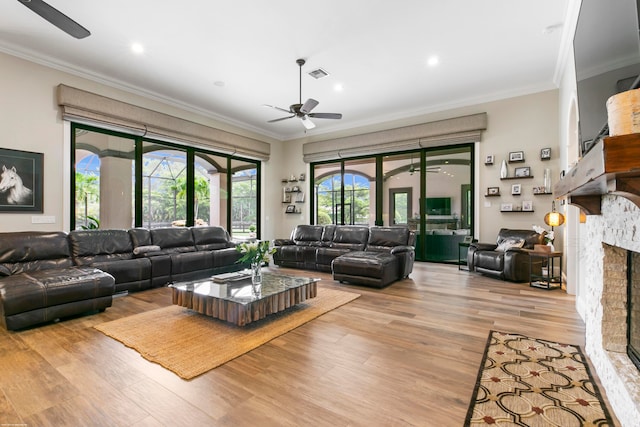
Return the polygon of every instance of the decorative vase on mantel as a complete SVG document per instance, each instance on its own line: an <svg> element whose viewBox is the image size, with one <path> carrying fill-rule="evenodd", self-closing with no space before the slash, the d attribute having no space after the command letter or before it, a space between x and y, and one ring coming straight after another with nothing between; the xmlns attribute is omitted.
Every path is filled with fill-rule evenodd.
<svg viewBox="0 0 640 427"><path fill-rule="evenodd" d="M252 284L254 288L262 284L263 277L262 272L262 263L260 262L252 262L251 265L251 276Z"/></svg>
<svg viewBox="0 0 640 427"><path fill-rule="evenodd" d="M500 178L507 178L508 176L508 169L506 160L503 159L502 163L501 164L500 174Z"/></svg>

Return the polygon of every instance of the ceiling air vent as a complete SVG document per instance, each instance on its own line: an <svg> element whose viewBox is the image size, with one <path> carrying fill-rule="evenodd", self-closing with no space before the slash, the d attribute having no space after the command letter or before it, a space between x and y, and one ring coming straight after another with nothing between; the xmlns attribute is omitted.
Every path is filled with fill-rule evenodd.
<svg viewBox="0 0 640 427"><path fill-rule="evenodd" d="M319 79L325 77L329 75L330 74L321 68L319 68L314 70L313 70L308 73L311 76L316 79Z"/></svg>

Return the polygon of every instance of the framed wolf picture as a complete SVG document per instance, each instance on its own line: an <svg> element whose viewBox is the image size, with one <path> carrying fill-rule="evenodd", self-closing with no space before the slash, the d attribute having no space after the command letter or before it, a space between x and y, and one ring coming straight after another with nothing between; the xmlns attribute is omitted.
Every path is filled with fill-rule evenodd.
<svg viewBox="0 0 640 427"><path fill-rule="evenodd" d="M43 154L0 148L0 212L43 212Z"/></svg>

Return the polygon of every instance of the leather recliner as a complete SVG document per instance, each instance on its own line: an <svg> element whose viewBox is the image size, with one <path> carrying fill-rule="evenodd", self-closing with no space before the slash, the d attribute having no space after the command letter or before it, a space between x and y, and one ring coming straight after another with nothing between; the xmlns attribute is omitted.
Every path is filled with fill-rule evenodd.
<svg viewBox="0 0 640 427"><path fill-rule="evenodd" d="M470 271L474 271L509 281L518 282L528 281L530 276L530 258L528 252L534 249L534 245L543 244L544 234L539 234L532 230L503 229L499 232L495 243L472 243L468 249L467 263ZM514 245L509 245L509 242L514 242ZM521 245L516 243L521 241Z"/></svg>

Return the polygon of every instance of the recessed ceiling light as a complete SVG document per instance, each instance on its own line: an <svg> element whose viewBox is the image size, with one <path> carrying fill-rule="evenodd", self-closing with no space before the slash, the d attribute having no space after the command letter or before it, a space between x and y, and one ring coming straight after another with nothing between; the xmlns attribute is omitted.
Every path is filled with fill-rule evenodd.
<svg viewBox="0 0 640 427"><path fill-rule="evenodd" d="M223 81L216 81L215 80L214 85L218 87L223 87L225 86L225 82Z"/></svg>
<svg viewBox="0 0 640 427"><path fill-rule="evenodd" d="M131 48L132 52L136 54L140 54L144 53L144 48L142 44L138 43L133 43L131 46Z"/></svg>
<svg viewBox="0 0 640 427"><path fill-rule="evenodd" d="M343 85L339 83L334 85L334 90L337 92L342 92L344 89Z"/></svg>
<svg viewBox="0 0 640 427"><path fill-rule="evenodd" d="M439 63L439 58L436 56L432 56L428 58L427 63L428 65L432 67L438 65Z"/></svg>

